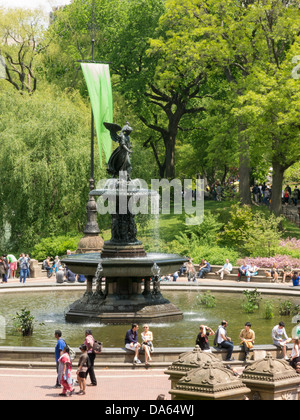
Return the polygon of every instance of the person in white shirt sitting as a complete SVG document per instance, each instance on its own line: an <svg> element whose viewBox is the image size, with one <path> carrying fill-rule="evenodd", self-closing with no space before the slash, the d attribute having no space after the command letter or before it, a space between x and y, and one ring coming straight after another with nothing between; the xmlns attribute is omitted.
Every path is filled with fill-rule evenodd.
<svg viewBox="0 0 300 420"><path fill-rule="evenodd" d="M216 274L220 275L220 279L223 280L224 276L224 274L228 275L231 274L232 270L232 265L229 261L229 259L226 259L226 263L224 265Z"/></svg>

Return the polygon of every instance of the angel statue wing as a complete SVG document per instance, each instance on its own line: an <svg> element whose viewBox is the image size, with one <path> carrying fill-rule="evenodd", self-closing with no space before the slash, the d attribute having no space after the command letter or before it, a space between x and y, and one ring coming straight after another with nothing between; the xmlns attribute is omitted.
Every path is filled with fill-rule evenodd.
<svg viewBox="0 0 300 420"><path fill-rule="evenodd" d="M105 127L110 133L111 139L116 142L119 143L121 139L121 136L118 135L117 132L122 130L122 128L118 125L113 123L103 122L103 124Z"/></svg>

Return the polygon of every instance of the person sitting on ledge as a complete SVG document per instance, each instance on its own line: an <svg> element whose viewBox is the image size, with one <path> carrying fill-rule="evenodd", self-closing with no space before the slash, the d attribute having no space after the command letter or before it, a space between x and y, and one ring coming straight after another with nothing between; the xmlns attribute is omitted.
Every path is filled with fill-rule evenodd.
<svg viewBox="0 0 300 420"><path fill-rule="evenodd" d="M272 335L273 343L276 347L283 351L284 358L287 360L289 359L287 356L287 352L286 345L291 342L291 340L287 335L285 328L285 323L283 322L279 322L279 324L274 327L272 331Z"/></svg>
<svg viewBox="0 0 300 420"><path fill-rule="evenodd" d="M247 322L245 325L244 329L240 332L241 346L242 346L245 353L245 357L244 361L246 362L248 361L250 349L252 349L254 344L255 337L255 333L254 332L251 328L251 323Z"/></svg>
<svg viewBox="0 0 300 420"><path fill-rule="evenodd" d="M292 278L293 286L299 286L299 283L300 277L297 271L294 271L293 274Z"/></svg>
<svg viewBox="0 0 300 420"><path fill-rule="evenodd" d="M215 334L213 330L209 327L204 325L200 325L200 331L197 337L196 341L196 345L198 345L201 349L203 351L209 353L211 353L211 349L210 349L208 337Z"/></svg>
<svg viewBox="0 0 300 420"><path fill-rule="evenodd" d="M138 324L133 323L135 324L132 324L132 328L127 331L125 338L125 348L134 352L135 354L134 359L134 363L140 364L141 362L138 357L140 346L141 348L140 342L139 344L137 340L138 338Z"/></svg>
<svg viewBox="0 0 300 420"><path fill-rule="evenodd" d="M233 342L232 342L230 337L227 336L227 332L226 330L228 323L226 320L223 320L217 330L214 341L214 346L221 348L223 348L227 350L227 355L225 361L233 361L232 355L234 348Z"/></svg>
<svg viewBox="0 0 300 420"><path fill-rule="evenodd" d="M205 260L201 260L201 265L200 263L199 269L198 278L203 278L205 275L211 271L211 267L209 263Z"/></svg>
<svg viewBox="0 0 300 420"><path fill-rule="evenodd" d="M243 276L247 276L247 272L249 267L247 264L242 264L240 268L239 266L238 273L238 277L237 281L240 282L242 277Z"/></svg>
<svg viewBox="0 0 300 420"><path fill-rule="evenodd" d="M247 282L250 282L251 277L255 276L259 273L257 273L258 267L253 264L250 264L248 267L246 274L247 280Z"/></svg>
<svg viewBox="0 0 300 420"><path fill-rule="evenodd" d="M274 263L272 269L270 270L266 270L265 273L266 277L272 277L274 282L278 283L279 273L278 267L277 263Z"/></svg>
<svg viewBox="0 0 300 420"><path fill-rule="evenodd" d="M292 279L293 275L293 270L292 268L287 261L285 261L282 272L283 276L282 281L282 283L285 283L287 278Z"/></svg>
<svg viewBox="0 0 300 420"><path fill-rule="evenodd" d="M219 275L220 275L220 279L223 280L224 276L224 274L228 275L231 274L233 268L231 262L230 264L229 259L226 259L226 261L224 265L220 270L215 273Z"/></svg>

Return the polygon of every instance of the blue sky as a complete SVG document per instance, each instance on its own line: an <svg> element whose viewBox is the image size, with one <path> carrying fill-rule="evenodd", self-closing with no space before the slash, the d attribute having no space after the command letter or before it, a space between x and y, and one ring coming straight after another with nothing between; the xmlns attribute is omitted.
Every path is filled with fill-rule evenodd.
<svg viewBox="0 0 300 420"><path fill-rule="evenodd" d="M49 12L53 6L68 4L72 1L70 0L0 0L0 7L11 8L26 8L30 9L37 8L42 8L45 12Z"/></svg>

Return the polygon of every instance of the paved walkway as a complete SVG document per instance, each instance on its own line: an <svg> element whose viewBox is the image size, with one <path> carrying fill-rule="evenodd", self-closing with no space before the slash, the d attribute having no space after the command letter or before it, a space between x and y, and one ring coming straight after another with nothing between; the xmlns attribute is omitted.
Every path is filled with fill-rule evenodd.
<svg viewBox="0 0 300 420"><path fill-rule="evenodd" d="M132 371L110 370L95 370L98 383L98 387L87 387L86 396L77 396L76 392L79 391L79 387L75 385L75 393L72 397L67 398L59 397L60 389L54 388L56 380L56 374L54 370L28 370L0 369L0 400L72 400L101 400L105 401L120 400L155 400L159 394L164 394L168 400L172 399L168 393L171 387L171 383L163 372L163 370ZM73 379L76 379L76 367L73 371ZM87 383L90 382L88 378Z"/></svg>

